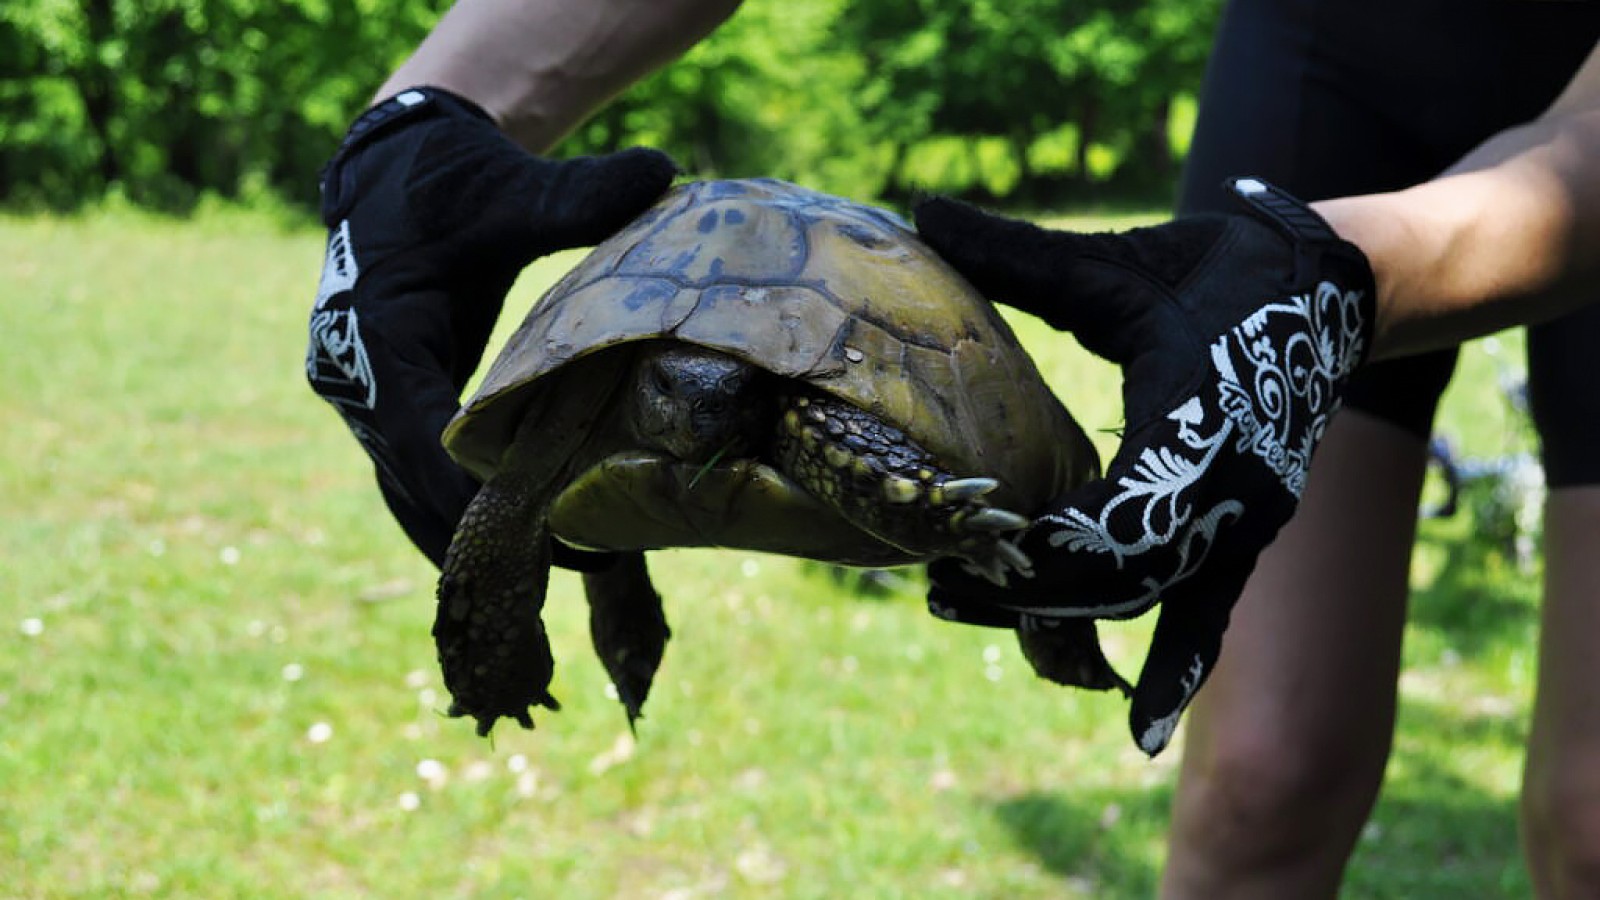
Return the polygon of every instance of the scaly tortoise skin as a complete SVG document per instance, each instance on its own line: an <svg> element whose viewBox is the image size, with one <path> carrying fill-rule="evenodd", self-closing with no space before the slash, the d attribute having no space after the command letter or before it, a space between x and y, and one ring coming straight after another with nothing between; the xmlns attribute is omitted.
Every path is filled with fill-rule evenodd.
<svg viewBox="0 0 1600 900"><path fill-rule="evenodd" d="M530 705L559 708L548 690L554 663L540 616L550 567L550 540L620 553L610 570L585 575L594 644L633 723L649 691L670 632L644 562L644 550L720 545L870 567L958 556L991 573L1027 569L1028 561L1010 540L1051 497L1096 475L1095 451L995 310L891 213L774 180L705 181L679 187L573 269L536 304L443 437L452 456L486 483L458 526L440 581L434 633L453 715L471 715L484 735L502 715L531 728ZM1041 675L1061 683L1127 689L1100 653L1092 622L1020 634L1026 656Z"/></svg>

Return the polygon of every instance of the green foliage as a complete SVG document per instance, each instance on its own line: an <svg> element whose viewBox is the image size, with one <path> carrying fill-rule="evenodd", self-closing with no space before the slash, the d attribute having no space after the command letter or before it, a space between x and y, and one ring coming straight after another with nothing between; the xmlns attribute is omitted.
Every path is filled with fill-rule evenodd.
<svg viewBox="0 0 1600 900"><path fill-rule="evenodd" d="M730 22L679 61L637 85L582 127L561 151L592 153L640 143L664 148L699 175L773 175L856 196L899 196L918 186L1040 205L1098 184L1163 189L1172 175L1171 104L1195 93L1220 0L1038 0L944 4L923 0L750 0ZM317 168L387 74L420 41L449 0L284 0L14 0L0 5L0 203L65 207L117 190L141 205L187 210L206 192L248 201L271 193L297 204L312 203Z"/></svg>
<svg viewBox="0 0 1600 900"><path fill-rule="evenodd" d="M382 78L423 36L445 0L411 0L407 3L229 0L26 0L0 5L0 56L7 68L0 92L0 202L68 206L115 187L140 204L187 209L206 191L235 199L273 190L303 204L313 199L316 172L352 115L361 108Z"/></svg>
<svg viewBox="0 0 1600 900"><path fill-rule="evenodd" d="M1167 131L1172 100L1196 91L1219 4L1152 0L1029 0L951 4L920 2L850 4L839 19L840 42L860 48L869 73L859 97L876 138L889 144L901 164L890 174L895 188L918 186L954 191L973 190L1039 205L1061 199L1063 188L1108 180L1120 172L1131 181L1164 184L1171 174L1172 150ZM1069 154L1051 153L1065 131L1071 134ZM926 151L929 143L943 145L943 151ZM951 149L967 156L958 163Z"/></svg>

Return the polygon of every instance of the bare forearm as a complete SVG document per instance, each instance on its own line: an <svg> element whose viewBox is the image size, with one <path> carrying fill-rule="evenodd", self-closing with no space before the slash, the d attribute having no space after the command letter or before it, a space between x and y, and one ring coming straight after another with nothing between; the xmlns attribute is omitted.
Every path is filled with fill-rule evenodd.
<svg viewBox="0 0 1600 900"><path fill-rule="evenodd" d="M741 0L458 0L409 60L387 80L375 99L385 98L409 86L439 86L467 97L484 107L519 144L534 152L544 152L608 100L640 78L682 54L729 17Z"/></svg>
<svg viewBox="0 0 1600 900"><path fill-rule="evenodd" d="M1587 90L1570 93L1539 121L1505 132L1485 144L1437 179L1395 193L1335 199L1314 205L1341 234L1361 247L1371 260L1378 283L1378 309L1373 358L1392 357L1447 346L1509 326L1549 319L1600 297L1600 100Z"/></svg>

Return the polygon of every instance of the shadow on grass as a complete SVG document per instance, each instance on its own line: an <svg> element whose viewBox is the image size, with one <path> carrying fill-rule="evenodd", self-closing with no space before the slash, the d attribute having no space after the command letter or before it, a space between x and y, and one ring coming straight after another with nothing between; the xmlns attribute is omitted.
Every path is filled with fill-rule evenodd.
<svg viewBox="0 0 1600 900"><path fill-rule="evenodd" d="M1454 704L1406 700L1384 790L1353 861L1348 882L1353 895L1377 897L1522 897L1531 894L1520 850L1517 799L1487 788L1481 768L1484 758L1519 759L1527 727L1520 717L1466 713Z"/></svg>
<svg viewBox="0 0 1600 900"><path fill-rule="evenodd" d="M1349 896L1403 900L1414 898L1518 898L1532 896L1519 849L1515 804L1472 791L1445 795L1442 783L1422 781L1389 786L1347 871L1345 890Z"/></svg>
<svg viewBox="0 0 1600 900"><path fill-rule="evenodd" d="M1488 788L1474 768L1485 754L1503 759L1520 753L1525 727L1518 717L1469 713L1454 704L1408 701L1382 797L1347 869L1344 895L1375 898L1523 897L1530 892L1520 853L1516 800ZM1098 790L1070 793L1024 793L998 801L992 810L1021 850L1031 855L1047 870L1091 897L1140 898L1156 895L1173 791L1169 784L1146 789Z"/></svg>
<svg viewBox="0 0 1600 900"><path fill-rule="evenodd" d="M1035 792L1021 794L997 802L994 812L1021 849L1033 855L1046 870L1071 882L1089 896L1111 898L1155 896L1159 875L1159 859L1172 793L1168 785L1144 790L1098 790L1069 795Z"/></svg>

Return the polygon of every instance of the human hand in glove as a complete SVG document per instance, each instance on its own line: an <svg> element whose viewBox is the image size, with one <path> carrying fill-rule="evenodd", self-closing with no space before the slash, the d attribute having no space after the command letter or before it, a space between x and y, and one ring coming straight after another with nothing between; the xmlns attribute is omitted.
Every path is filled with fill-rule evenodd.
<svg viewBox="0 0 1600 900"><path fill-rule="evenodd" d="M1178 719L1215 664L1229 616L1256 561L1297 507L1312 455L1340 401L1344 383L1370 346L1375 303L1374 279L1364 256L1300 202L1259 181L1239 178L1226 186L1242 203L1238 215L1192 217L1114 235L1059 232L993 216L944 198L925 201L915 211L921 236L989 298L1036 315L1122 368L1126 430L1104 477L1056 498L1019 541L1034 567L998 586L950 559L931 565L930 610L946 618L997 625L996 615L1024 618L1128 618L1161 605L1152 643L1131 699L1130 726L1139 748L1152 756L1167 745Z"/></svg>
<svg viewBox="0 0 1600 900"><path fill-rule="evenodd" d="M436 565L441 565L457 522L480 485L446 455L439 439L480 359L507 293L521 270L532 261L557 250L600 243L663 195L677 171L669 157L642 148L597 158L549 161L522 151L474 103L446 91L419 87L399 93L360 116L323 172L321 213L329 232L326 259L311 319L306 371L313 389L337 409L372 459L383 496L407 535ZM584 570L605 564L605 557L556 546L556 563Z"/></svg>

